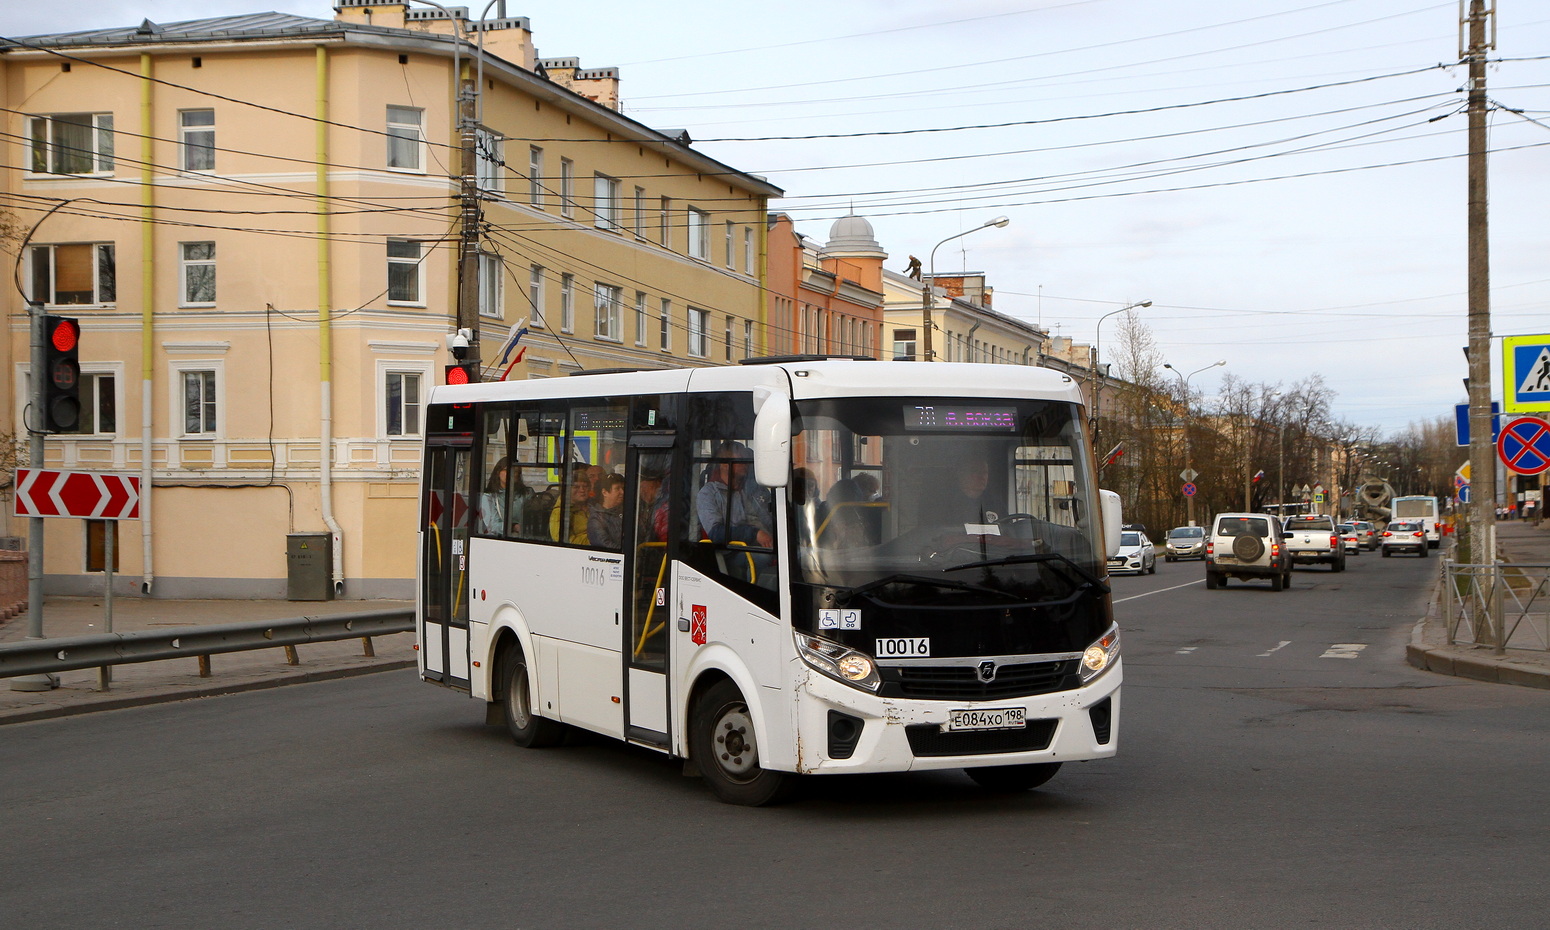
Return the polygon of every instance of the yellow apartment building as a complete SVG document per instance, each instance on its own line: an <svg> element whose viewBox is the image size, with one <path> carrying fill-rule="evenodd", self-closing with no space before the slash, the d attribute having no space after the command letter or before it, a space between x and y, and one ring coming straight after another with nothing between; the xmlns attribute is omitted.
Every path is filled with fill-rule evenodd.
<svg viewBox="0 0 1550 930"><path fill-rule="evenodd" d="M557 377L582 369L719 363L763 352L762 270L767 203L780 189L698 153L685 137L662 134L618 113L618 71L582 68L578 59L539 59L525 17L484 20L400 3L340 0L331 20L267 13L0 40L4 207L29 238L10 244L26 298L5 287L5 428L24 438L29 424L29 306L81 320L83 432L47 437L47 467L139 474L143 518L116 526L117 590L166 597L286 597L294 542L308 533L328 545L328 592L345 598L412 597L421 431L427 394L450 361L447 336L459 326L459 268L477 268L477 287L463 303L488 379ZM58 518L47 524L45 588L52 593L100 593L104 524ZM473 198L462 183L464 150L473 149ZM502 346L523 321L528 329L512 352ZM5 535L25 536L24 521L9 516Z"/></svg>

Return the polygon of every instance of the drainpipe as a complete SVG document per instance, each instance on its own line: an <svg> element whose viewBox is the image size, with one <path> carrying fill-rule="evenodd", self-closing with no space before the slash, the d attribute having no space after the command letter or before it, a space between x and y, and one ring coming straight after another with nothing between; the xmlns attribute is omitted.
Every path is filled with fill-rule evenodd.
<svg viewBox="0 0 1550 930"><path fill-rule="evenodd" d="M318 242L317 247L319 304L320 384L320 489L322 516L331 536L333 594L338 597L344 590L342 531L333 513L332 464L333 446L331 335L331 286L328 160L328 65L326 48L319 46L315 49L316 73L316 187Z"/></svg>
<svg viewBox="0 0 1550 930"><path fill-rule="evenodd" d="M973 336L983 323L982 319L976 321L971 328L963 338L965 346L970 354L969 362L976 361L974 357Z"/></svg>
<svg viewBox="0 0 1550 930"><path fill-rule="evenodd" d="M140 506L143 559L141 594L149 597L154 582L153 505L154 348L154 212L155 204L152 166L154 162L152 109L153 89L153 60L151 54L143 52L140 57L141 86L140 90L141 180L141 209L142 341Z"/></svg>

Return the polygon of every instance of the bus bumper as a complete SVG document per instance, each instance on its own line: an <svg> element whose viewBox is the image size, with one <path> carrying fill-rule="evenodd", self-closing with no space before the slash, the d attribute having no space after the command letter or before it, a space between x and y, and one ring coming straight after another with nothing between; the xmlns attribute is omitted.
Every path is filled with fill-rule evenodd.
<svg viewBox="0 0 1550 930"><path fill-rule="evenodd" d="M927 701L882 697L858 690L810 670L797 690L798 771L805 774L825 774L914 771L1102 759L1115 755L1118 746L1122 660L1085 688L995 701ZM1016 729L947 731L951 710L995 710L1017 707L1025 710L1025 726Z"/></svg>

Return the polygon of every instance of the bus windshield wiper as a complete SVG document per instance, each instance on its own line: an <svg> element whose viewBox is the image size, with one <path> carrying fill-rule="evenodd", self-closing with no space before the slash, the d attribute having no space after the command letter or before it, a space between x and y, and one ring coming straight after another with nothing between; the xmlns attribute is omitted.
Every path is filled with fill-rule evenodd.
<svg viewBox="0 0 1550 930"><path fill-rule="evenodd" d="M1012 555L1001 558L977 561L943 568L945 573L975 568L1057 561L1067 566L1079 577L1088 584L1108 593L1110 589L1105 583L1088 572L1065 555L1056 552Z"/></svg>
<svg viewBox="0 0 1550 930"><path fill-rule="evenodd" d="M951 589L986 593L1013 600L1022 601L1017 595L986 586L967 582L956 581L938 577L905 573L894 573L853 588L837 587L841 597L847 602L856 597L862 596L889 585L899 583L925 585Z"/></svg>

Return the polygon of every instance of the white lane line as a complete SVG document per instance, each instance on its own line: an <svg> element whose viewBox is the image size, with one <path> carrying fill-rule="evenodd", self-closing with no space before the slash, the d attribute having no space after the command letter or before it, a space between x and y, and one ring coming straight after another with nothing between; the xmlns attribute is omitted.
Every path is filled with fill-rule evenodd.
<svg viewBox="0 0 1550 930"><path fill-rule="evenodd" d="M1291 641L1280 641L1277 646L1265 652L1258 654L1259 657L1266 657L1283 648L1291 643Z"/></svg>
<svg viewBox="0 0 1550 930"><path fill-rule="evenodd" d="M1358 658L1361 652L1366 648L1366 644L1351 644L1333 644L1328 647L1327 651L1319 657L1324 658L1330 658L1353 659Z"/></svg>
<svg viewBox="0 0 1550 930"><path fill-rule="evenodd" d="M1184 655L1188 655L1194 652L1199 647L1186 647L1176 651L1176 654Z"/></svg>
<svg viewBox="0 0 1550 930"><path fill-rule="evenodd" d="M1192 582L1128 597L1113 601L1114 604L1123 603L1128 601L1145 597L1160 593L1176 590L1196 584L1203 583L1203 579L1198 579Z"/></svg>

